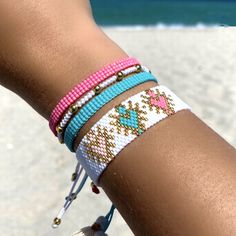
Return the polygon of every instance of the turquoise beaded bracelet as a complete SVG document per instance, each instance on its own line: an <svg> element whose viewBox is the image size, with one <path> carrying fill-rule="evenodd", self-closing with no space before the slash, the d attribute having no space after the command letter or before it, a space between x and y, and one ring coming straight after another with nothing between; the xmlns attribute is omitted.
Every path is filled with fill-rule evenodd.
<svg viewBox="0 0 236 236"><path fill-rule="evenodd" d="M78 133L85 123L100 109L105 105L118 96L128 90L138 85L148 81L153 81L157 82L156 78L151 74L147 72L144 72L131 76L124 80L110 87L93 99L82 108L81 109L71 121L67 127L65 131L64 138L65 143L71 152L74 152L74 141Z"/></svg>

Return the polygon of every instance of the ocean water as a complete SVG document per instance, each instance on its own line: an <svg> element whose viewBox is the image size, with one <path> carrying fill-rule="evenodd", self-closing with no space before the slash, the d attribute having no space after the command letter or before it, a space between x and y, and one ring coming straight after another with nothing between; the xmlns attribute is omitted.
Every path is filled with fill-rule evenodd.
<svg viewBox="0 0 236 236"><path fill-rule="evenodd" d="M226 26L232 26L236 25L236 0L90 0L93 8L94 16L98 24L104 26L134 26L138 27L147 26L166 27L164 26L174 27L197 26L197 27L225 25Z"/></svg>

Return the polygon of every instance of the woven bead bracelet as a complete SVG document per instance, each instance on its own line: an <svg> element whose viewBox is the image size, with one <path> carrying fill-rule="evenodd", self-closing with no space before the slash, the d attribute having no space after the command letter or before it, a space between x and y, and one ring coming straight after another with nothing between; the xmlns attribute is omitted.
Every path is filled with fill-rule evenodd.
<svg viewBox="0 0 236 236"><path fill-rule="evenodd" d="M110 87L103 92L97 96L83 107L80 110L70 122L67 127L64 134L64 139L65 143L70 150L70 151L74 152L73 145L74 145L74 141L78 133L84 124L100 109L106 104L112 100L119 95L132 88L138 85L148 81L157 81L155 77L151 74L146 72L144 72L131 76L124 80Z"/></svg>
<svg viewBox="0 0 236 236"><path fill-rule="evenodd" d="M100 83L109 77L115 74L121 70L123 70L131 66L135 65L140 64L135 58L126 58L121 60L120 60L105 66L100 70L94 73L88 77L88 78L77 85L65 96L62 98L53 110L50 116L49 123L49 125L52 131L55 135L57 134L56 129L56 127L65 111L77 100L87 92Z"/></svg>
<svg viewBox="0 0 236 236"><path fill-rule="evenodd" d="M75 115L81 107L95 96L101 93L101 91L117 81L118 82L120 81L127 76L133 73L137 73L143 71L149 72L151 71L144 66L136 65L120 71L116 74L110 77L104 81L88 92L75 103L76 104L71 105L69 109L63 117L61 121L57 127L56 126L57 135L59 142L62 143L64 142L64 130L73 115Z"/></svg>
<svg viewBox="0 0 236 236"><path fill-rule="evenodd" d="M78 160L95 184L99 184L99 178L109 164L122 149L153 125L173 114L179 111L190 108L172 92L164 86L157 86L147 90L133 96L112 109L98 121L84 137L77 148L76 155Z"/></svg>

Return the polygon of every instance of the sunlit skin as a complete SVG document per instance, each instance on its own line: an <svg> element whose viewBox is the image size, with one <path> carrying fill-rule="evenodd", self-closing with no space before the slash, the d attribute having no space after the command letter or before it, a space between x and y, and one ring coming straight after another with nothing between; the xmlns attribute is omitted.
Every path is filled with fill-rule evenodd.
<svg viewBox="0 0 236 236"><path fill-rule="evenodd" d="M182 111L159 123L143 134L122 151L109 166L100 179L100 184L122 215L135 235L176 236L231 236L236 234L236 150L189 111ZM43 116L48 119L51 111L61 97L67 93L73 86L104 65L127 56L125 52L104 34L94 21L91 13L91 9L87 0L73 0L69 1L57 0L26 0L22 1L14 0L0 0L0 83L18 94ZM153 83L146 83L129 91L118 97L104 107L91 118L81 131L77 139L76 145L93 124L115 105L138 92L156 85Z"/></svg>

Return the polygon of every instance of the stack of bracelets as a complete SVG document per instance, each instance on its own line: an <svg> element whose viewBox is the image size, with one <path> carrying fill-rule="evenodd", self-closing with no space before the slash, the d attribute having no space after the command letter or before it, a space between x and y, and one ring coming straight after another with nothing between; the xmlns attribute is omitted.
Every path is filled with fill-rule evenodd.
<svg viewBox="0 0 236 236"><path fill-rule="evenodd" d="M93 192L98 193L99 179L103 172L122 149L152 126L171 115L183 110L190 108L166 87L159 85L156 79L146 67L142 66L136 59L128 57L110 64L102 68L74 87L66 96L61 99L52 112L50 117L49 124L52 131L59 140L60 143L65 143L71 152L76 152L78 163L72 177L73 184L64 204L57 217L54 219L53 226L55 228L59 225L64 214L83 187L89 175L93 182L91 184ZM117 105L101 118L87 133L80 142L76 151L74 148L74 143L78 134L81 129L91 117L105 105L123 93L139 85L149 81L157 82L157 86L146 90L131 97ZM109 225L115 208L112 203L111 209L106 216L98 218L91 228L92 230L105 232ZM75 188L80 178L81 180L79 186Z"/></svg>

